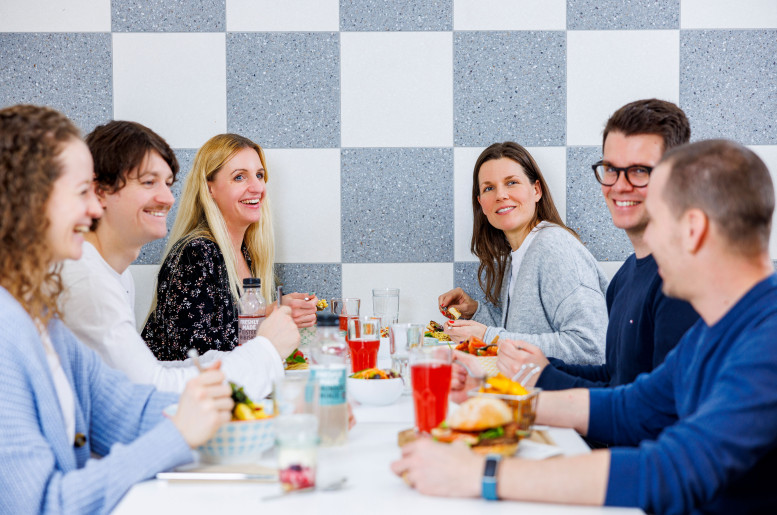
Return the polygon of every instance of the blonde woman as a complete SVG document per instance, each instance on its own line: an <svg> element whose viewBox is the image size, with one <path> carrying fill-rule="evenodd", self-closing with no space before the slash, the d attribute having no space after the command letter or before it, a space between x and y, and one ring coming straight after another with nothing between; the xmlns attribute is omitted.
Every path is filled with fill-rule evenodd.
<svg viewBox="0 0 777 515"><path fill-rule="evenodd" d="M238 345L237 305L243 278L261 277L263 294L268 302L268 311L273 309L274 275L274 239L266 186L268 175L262 147L247 138L234 134L222 134L211 138L197 153L190 173L186 178L178 212L165 253L150 314L143 331L143 339L159 360L185 360L188 348L195 347L201 354L209 350L230 351ZM299 328L315 324L315 297L299 293L284 295L282 302L291 308L293 318Z"/></svg>
<svg viewBox="0 0 777 515"><path fill-rule="evenodd" d="M57 301L63 288L58 270L62 260L80 258L85 234L102 211L92 189L93 168L91 155L72 122L60 113L48 108L25 105L0 109L0 304L0 421L0 513L108 513L134 483L153 477L158 472L191 462L194 458L191 448L206 442L229 417L233 403L222 371L213 368L191 379L182 395L159 393L150 386L132 384L122 373L105 366L100 357L81 343L62 323ZM161 410L176 401L180 404L175 417L165 418Z"/></svg>

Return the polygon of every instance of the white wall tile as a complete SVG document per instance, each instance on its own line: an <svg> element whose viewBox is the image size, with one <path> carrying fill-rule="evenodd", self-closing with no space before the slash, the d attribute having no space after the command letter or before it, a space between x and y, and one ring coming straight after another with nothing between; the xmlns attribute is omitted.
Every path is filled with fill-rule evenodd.
<svg viewBox="0 0 777 515"><path fill-rule="evenodd" d="M470 252L470 246L472 234L472 214L471 199L472 177L475 161L484 148L460 147L454 149L454 261L477 261L476 257ZM535 158L552 193L554 202L562 218L566 220L566 147L526 147L530 154Z"/></svg>
<svg viewBox="0 0 777 515"><path fill-rule="evenodd" d="M133 277L135 288L135 301L134 306L136 322L136 326L139 332L143 329L146 317L148 315L156 285L156 281L160 265L131 265L129 269Z"/></svg>
<svg viewBox="0 0 777 515"><path fill-rule="evenodd" d="M680 19L680 28L685 29L754 28L777 28L777 1L773 0L681 0Z"/></svg>
<svg viewBox="0 0 777 515"><path fill-rule="evenodd" d="M164 137L173 148L198 148L214 134L226 132L226 49L224 33L179 33L159 34L135 33L114 34L113 41L114 118L133 120L147 125Z"/></svg>
<svg viewBox="0 0 777 515"><path fill-rule="evenodd" d="M770 172L775 189L775 196L777 196L777 145L760 145L756 146L749 146L765 163ZM772 219L772 230L770 240L770 252L772 260L777 260L777 210Z"/></svg>
<svg viewBox="0 0 777 515"><path fill-rule="evenodd" d="M475 262L479 259L470 252L470 247L472 235L473 217L471 198L472 182L472 177L475 161L485 147L456 147L454 151L454 260Z"/></svg>
<svg viewBox="0 0 777 515"><path fill-rule="evenodd" d="M600 145L602 131L608 117L619 107L634 100L653 97L679 103L679 31L673 30L656 31L567 31L568 56L567 67L567 145Z"/></svg>
<svg viewBox="0 0 777 515"><path fill-rule="evenodd" d="M340 149L268 149L265 151L269 175L268 190L271 200L275 233L276 253L276 263L328 263L341 261L340 200Z"/></svg>
<svg viewBox="0 0 777 515"><path fill-rule="evenodd" d="M226 22L228 31L263 31L267 32L278 31L331 31L335 32L339 30L339 0L226 0Z"/></svg>
<svg viewBox="0 0 777 515"><path fill-rule="evenodd" d="M355 33L341 33L341 77L342 143L343 147L424 147L453 146L452 45L452 33L424 32L384 33Z"/></svg>
<svg viewBox="0 0 777 515"><path fill-rule="evenodd" d="M110 0L3 0L0 4L0 32L111 32L111 5Z"/></svg>
<svg viewBox="0 0 777 515"><path fill-rule="evenodd" d="M605 275L611 280L614 275L623 264L623 261L599 261L598 265Z"/></svg>
<svg viewBox="0 0 777 515"><path fill-rule="evenodd" d="M439 295L453 289L453 263L412 263L390 264L353 264L343 263L342 268L342 291L344 296L361 298L361 315L373 315L371 289L391 287L400 289L400 303L399 322L428 323L430 319L440 320L444 319L436 306Z"/></svg>
<svg viewBox="0 0 777 515"><path fill-rule="evenodd" d="M454 30L566 30L566 13L567 9L566 0L454 0Z"/></svg>

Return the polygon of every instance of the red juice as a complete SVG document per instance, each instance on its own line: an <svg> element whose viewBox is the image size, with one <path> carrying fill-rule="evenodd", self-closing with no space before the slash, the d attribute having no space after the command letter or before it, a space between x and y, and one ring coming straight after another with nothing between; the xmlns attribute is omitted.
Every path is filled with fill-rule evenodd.
<svg viewBox="0 0 777 515"><path fill-rule="evenodd" d="M339 314L339 327L340 331L347 331L347 326L348 320L354 318L358 318L358 316L354 315L341 314L340 316Z"/></svg>
<svg viewBox="0 0 777 515"><path fill-rule="evenodd" d="M438 426L446 418L450 388L452 367L450 363L432 362L411 364L411 378L415 411L416 428L421 432L429 433L431 429Z"/></svg>
<svg viewBox="0 0 777 515"><path fill-rule="evenodd" d="M379 340L369 340L359 339L357 340L346 340L349 346L351 359L352 371L354 373L365 369L377 367L377 358L380 342Z"/></svg>

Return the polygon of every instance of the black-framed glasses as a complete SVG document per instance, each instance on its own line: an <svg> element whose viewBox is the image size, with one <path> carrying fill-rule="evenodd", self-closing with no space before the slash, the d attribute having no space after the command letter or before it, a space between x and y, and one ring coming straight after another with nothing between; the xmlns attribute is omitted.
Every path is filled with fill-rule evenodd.
<svg viewBox="0 0 777 515"><path fill-rule="evenodd" d="M629 167L623 168L616 167L602 161L600 161L591 166L594 171L597 181L604 186L613 186L617 181L622 171L628 183L632 186L638 188L647 187L653 167L642 165L634 165Z"/></svg>

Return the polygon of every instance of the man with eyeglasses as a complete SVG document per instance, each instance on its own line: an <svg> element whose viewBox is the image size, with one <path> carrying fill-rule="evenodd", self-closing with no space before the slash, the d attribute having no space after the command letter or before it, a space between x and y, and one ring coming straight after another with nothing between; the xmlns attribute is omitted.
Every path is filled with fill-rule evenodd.
<svg viewBox="0 0 777 515"><path fill-rule="evenodd" d="M672 103L655 99L634 101L618 109L607 122L603 136L603 159L592 166L596 180L600 183L603 195L615 226L626 231L634 250L610 282L606 297L609 319L606 341L606 363L597 366L571 365L552 357L546 358L537 347L525 342L502 342L498 367L504 374L512 376L525 364L535 364L542 371L527 381L547 390L614 386L633 382L640 373L651 371L660 364L686 331L698 319L698 315L687 302L667 297L661 290L662 284L655 261L643 238L648 219L645 203L652 169L669 149L688 142L690 137L690 127L684 112Z"/></svg>
<svg viewBox="0 0 777 515"><path fill-rule="evenodd" d="M647 207L650 216L643 237L656 259L667 295L687 300L701 315L659 367L628 384L612 388L581 388L541 393L537 405L537 423L572 428L583 434L612 443L613 447L579 455L539 461L478 455L463 445L446 445L424 437L403 446L401 459L392 463L392 470L423 494L577 504L639 507L649 513L774 513L777 499L773 476L777 461L777 277L769 257L769 242L775 203L774 185L764 162L748 148L728 140L708 140L670 149L652 172Z"/></svg>

